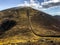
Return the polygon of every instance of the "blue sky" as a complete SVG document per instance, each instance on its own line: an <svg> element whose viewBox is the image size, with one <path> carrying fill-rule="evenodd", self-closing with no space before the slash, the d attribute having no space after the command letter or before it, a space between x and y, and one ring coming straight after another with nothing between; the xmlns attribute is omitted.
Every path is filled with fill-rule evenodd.
<svg viewBox="0 0 60 45"><path fill-rule="evenodd" d="M15 7L19 4L23 4L25 2L23 1L28 1L29 3L29 0L0 0L0 10L3 10L9 8ZM60 6L58 6L56 7L50 8L46 10L43 10L43 11L52 15L59 15L60 13ZM35 0L40 3L44 1L45 0Z"/></svg>
<svg viewBox="0 0 60 45"><path fill-rule="evenodd" d="M0 10L6 9L10 7L13 7L21 3L23 3L23 0L0 0Z"/></svg>
<svg viewBox="0 0 60 45"><path fill-rule="evenodd" d="M60 15L60 6L55 7L51 8L50 8L44 11L52 15Z"/></svg>

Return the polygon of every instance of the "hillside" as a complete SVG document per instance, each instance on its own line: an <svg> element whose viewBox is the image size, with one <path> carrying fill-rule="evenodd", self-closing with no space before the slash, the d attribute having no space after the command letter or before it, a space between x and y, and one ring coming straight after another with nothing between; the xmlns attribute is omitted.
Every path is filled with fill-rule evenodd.
<svg viewBox="0 0 60 45"><path fill-rule="evenodd" d="M54 15L56 16L52 16L55 18L60 21L60 15Z"/></svg>
<svg viewBox="0 0 60 45"><path fill-rule="evenodd" d="M31 17L31 22L33 29L34 27L34 32L35 30L37 34L41 36L41 34L44 36L60 36L59 32L60 30L60 21L58 20L56 19L58 18L55 18L52 16L48 14L42 12L38 12L38 13ZM42 31L44 32L41 32Z"/></svg>
<svg viewBox="0 0 60 45"><path fill-rule="evenodd" d="M20 8L16 7L16 8L7 9L2 11L0 11L0 44L5 44L16 43L20 43L18 44L23 43L27 43L25 42L29 43L33 42L31 43L35 42L36 44L35 45L39 42L36 42L40 40L40 39L44 40L42 39L48 39L43 37L57 37L55 36L59 37L60 35L60 21L56 21L58 20L52 17L52 16L41 11L39 11L29 7L24 7ZM47 38L52 40L55 38ZM56 38L56 40L60 40L58 39ZM46 43L48 42L43 42Z"/></svg>

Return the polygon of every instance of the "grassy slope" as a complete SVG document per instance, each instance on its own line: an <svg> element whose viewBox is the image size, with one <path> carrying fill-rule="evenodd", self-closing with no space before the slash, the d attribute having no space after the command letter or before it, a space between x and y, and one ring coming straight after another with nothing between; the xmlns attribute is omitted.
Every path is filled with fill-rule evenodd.
<svg viewBox="0 0 60 45"><path fill-rule="evenodd" d="M59 34L60 30L60 21L59 21L51 16L51 15L41 12L36 13L38 14L33 14L35 15L30 18L31 20L31 22L33 29L37 34L45 36L60 36L60 32ZM42 32L41 33L41 31L42 31Z"/></svg>
<svg viewBox="0 0 60 45"><path fill-rule="evenodd" d="M34 44L34 45L40 45L41 44L41 45L45 45L45 44L48 45L51 44L51 41L53 41L52 43L56 43L56 44L60 42L60 38L57 38L57 37L55 38L54 37L40 37L35 35L35 34L31 31L31 27L29 25L26 9L27 10L27 8L20 8L20 9L8 9L8 10L4 10L4 11L0 12L0 20L1 20L0 22L5 19L8 18L8 19L12 19L15 20L17 22L17 25L12 28L13 28L5 32L3 35L0 36L0 45L5 44L7 45L7 44L10 44L10 43L12 44L12 43L15 43L15 44L17 43L17 44L25 45L25 44L28 45L30 44L31 45L31 44ZM30 17L32 17L30 18L31 19L31 25L33 25L32 27L37 34L41 34L42 35L44 32L46 32L45 34L46 35L47 32L46 32L46 29L45 28L43 28L43 32L41 33L42 28L39 28L40 25L39 25L39 23L36 24L35 22L36 20L35 21L33 20L32 19L35 18L34 15L36 16L35 14L37 14L38 11L35 10L30 8L29 11L30 12ZM36 27L38 28L38 30L35 30ZM44 30L45 29L45 31ZM21 43L21 42L23 42ZM37 21L38 22L38 21ZM43 26L43 25L42 25ZM23 44L22 44L23 43ZM27 44L26 44L27 43Z"/></svg>

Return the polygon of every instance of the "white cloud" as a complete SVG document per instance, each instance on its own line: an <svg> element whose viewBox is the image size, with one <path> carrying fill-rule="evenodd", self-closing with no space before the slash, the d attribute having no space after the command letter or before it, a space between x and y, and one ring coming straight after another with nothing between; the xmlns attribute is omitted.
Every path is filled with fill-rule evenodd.
<svg viewBox="0 0 60 45"><path fill-rule="evenodd" d="M53 0L51 1L55 3L60 2L60 0Z"/></svg>
<svg viewBox="0 0 60 45"><path fill-rule="evenodd" d="M34 0L30 0L30 3L29 3L26 1L25 0L23 4L18 4L17 6L27 7L31 7L37 9L42 9L42 5L41 7L40 3L35 3L35 1Z"/></svg>
<svg viewBox="0 0 60 45"><path fill-rule="evenodd" d="M43 2L42 1L41 6L39 2L37 3L35 3L35 0L30 0L30 3L29 3L26 1L25 0L23 4L19 4L16 6L22 6L27 7L25 6L34 8L36 9L39 10L45 10L53 8L57 7L57 5L60 5L60 0L52 0ZM54 6L55 6L56 7L54 7Z"/></svg>
<svg viewBox="0 0 60 45"><path fill-rule="evenodd" d="M48 5L46 4L53 2L51 1L45 1L47 2L42 2L41 5Z"/></svg>
<svg viewBox="0 0 60 45"><path fill-rule="evenodd" d="M60 0L49 0L51 1L42 2L41 5L45 8L47 8L60 5Z"/></svg>
<svg viewBox="0 0 60 45"><path fill-rule="evenodd" d="M17 6L27 7L25 6L30 7L31 7L40 11L41 9L41 11L45 11L47 13L46 11L52 9L57 8L55 7L60 7L57 5L60 5L60 0L52 0L44 2L43 2L40 4L39 2L37 3L36 4L34 0L30 0L30 3L29 3L26 1L25 0L23 4L18 4ZM60 14L60 12L51 12L53 13L49 12L48 13L48 14L55 15L56 13L56 15Z"/></svg>

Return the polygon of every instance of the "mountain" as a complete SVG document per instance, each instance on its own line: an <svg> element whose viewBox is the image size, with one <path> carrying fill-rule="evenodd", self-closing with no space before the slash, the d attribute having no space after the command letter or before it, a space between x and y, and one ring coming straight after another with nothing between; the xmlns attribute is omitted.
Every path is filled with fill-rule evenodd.
<svg viewBox="0 0 60 45"><path fill-rule="evenodd" d="M35 9L28 7L24 7L20 8L18 7L14 7L16 8L12 8L0 11L0 41L1 45L3 42L3 44L10 43L25 42L30 42L28 41L34 42L39 39L41 38L39 37L54 37L58 36L59 38L60 34L60 21L59 21L51 16L51 15L45 13L41 11L39 11Z"/></svg>

